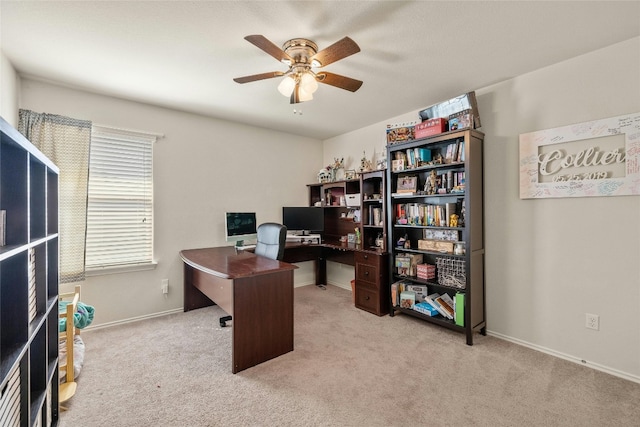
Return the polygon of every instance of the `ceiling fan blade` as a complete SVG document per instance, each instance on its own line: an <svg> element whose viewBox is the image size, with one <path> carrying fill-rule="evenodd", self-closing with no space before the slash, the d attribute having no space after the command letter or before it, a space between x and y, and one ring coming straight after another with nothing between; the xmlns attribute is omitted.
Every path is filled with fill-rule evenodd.
<svg viewBox="0 0 640 427"><path fill-rule="evenodd" d="M322 67L354 54L360 52L360 48L353 40L348 37L345 37L328 47L316 53L311 59L319 61Z"/></svg>
<svg viewBox="0 0 640 427"><path fill-rule="evenodd" d="M317 74L317 81L326 84L330 85L353 92L357 91L361 87L363 83L362 81L336 74L327 72L321 72Z"/></svg>
<svg viewBox="0 0 640 427"><path fill-rule="evenodd" d="M285 52L279 47L265 37L261 35L250 35L245 37L245 39L256 46L279 61L287 60L291 62L292 58Z"/></svg>
<svg viewBox="0 0 640 427"><path fill-rule="evenodd" d="M246 83L266 79L278 77L283 76L285 73L278 71L273 71L275 72L270 72L241 77L235 78L233 80L238 83Z"/></svg>

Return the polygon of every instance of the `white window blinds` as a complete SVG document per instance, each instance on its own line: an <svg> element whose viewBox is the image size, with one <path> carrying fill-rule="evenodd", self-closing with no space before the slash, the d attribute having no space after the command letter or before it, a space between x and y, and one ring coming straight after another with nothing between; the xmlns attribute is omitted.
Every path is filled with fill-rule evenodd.
<svg viewBox="0 0 640 427"><path fill-rule="evenodd" d="M157 136L144 133L118 130L93 125L90 154L87 216L86 255L86 270L149 264L153 262L153 199L152 162L153 146Z"/></svg>

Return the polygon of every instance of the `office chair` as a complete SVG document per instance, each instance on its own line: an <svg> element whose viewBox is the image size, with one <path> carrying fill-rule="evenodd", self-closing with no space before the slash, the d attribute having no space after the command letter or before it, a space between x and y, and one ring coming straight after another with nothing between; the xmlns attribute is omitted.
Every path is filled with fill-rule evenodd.
<svg viewBox="0 0 640 427"><path fill-rule="evenodd" d="M254 253L257 255L262 256L276 260L282 260L283 258L286 241L287 228L284 225L276 223L263 223L257 227L257 241ZM226 322L232 320L232 316L224 316L219 318L220 327L226 327Z"/></svg>

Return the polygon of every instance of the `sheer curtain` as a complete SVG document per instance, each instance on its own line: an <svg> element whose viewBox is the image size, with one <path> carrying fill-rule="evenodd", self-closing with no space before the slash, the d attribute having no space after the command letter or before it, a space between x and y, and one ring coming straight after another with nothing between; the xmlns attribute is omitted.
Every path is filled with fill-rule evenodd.
<svg viewBox="0 0 640 427"><path fill-rule="evenodd" d="M85 246L88 178L89 168L89 156L92 122L52 114L40 113L20 109L18 130L41 151L59 167L59 202L60 274L60 283L82 281L85 277Z"/></svg>

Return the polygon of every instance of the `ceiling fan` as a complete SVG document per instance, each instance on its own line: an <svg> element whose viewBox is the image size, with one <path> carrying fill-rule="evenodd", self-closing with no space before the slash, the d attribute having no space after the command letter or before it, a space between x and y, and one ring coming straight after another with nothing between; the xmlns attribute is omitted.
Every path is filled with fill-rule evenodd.
<svg viewBox="0 0 640 427"><path fill-rule="evenodd" d="M315 72L313 68L320 68L347 57L360 51L359 47L350 37L345 37L325 49L318 51L317 44L310 40L302 38L296 38L289 40L280 48L262 35L248 35L245 39L276 59L290 67L286 72L276 71L234 78L234 81L241 84L255 81L285 76L278 87L279 92L285 96L290 97L291 104L307 101L313 99L313 93L317 90L318 82L326 84L353 92L357 91L361 86L363 82L352 78L324 71Z"/></svg>

